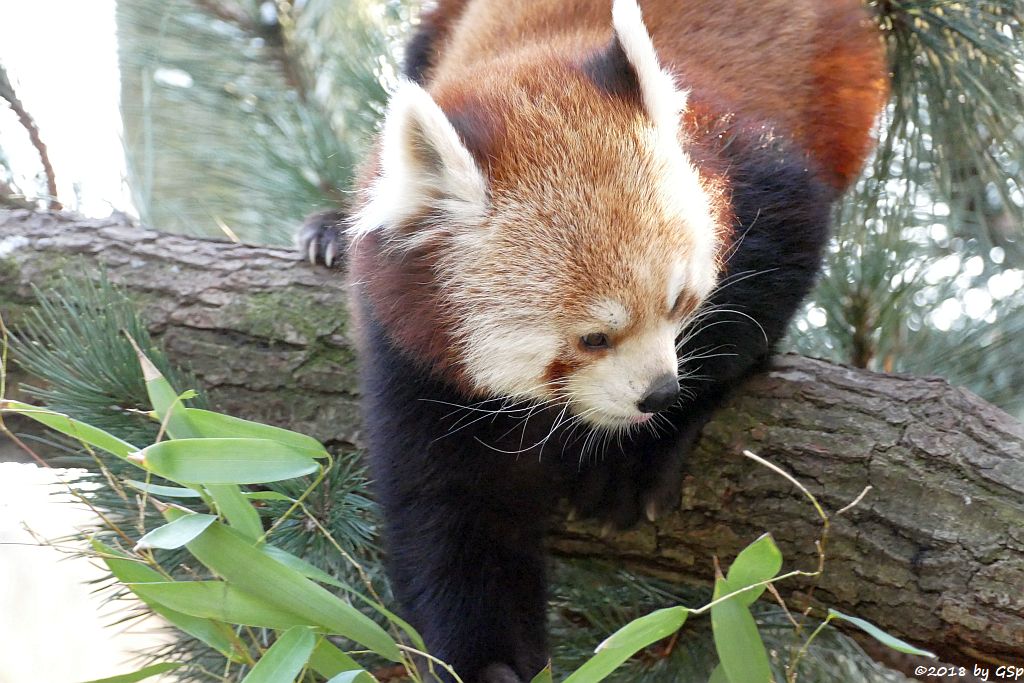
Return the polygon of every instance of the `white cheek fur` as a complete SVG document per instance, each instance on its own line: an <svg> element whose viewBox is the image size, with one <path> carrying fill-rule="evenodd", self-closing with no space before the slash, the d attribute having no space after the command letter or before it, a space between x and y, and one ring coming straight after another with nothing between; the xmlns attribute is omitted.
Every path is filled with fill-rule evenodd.
<svg viewBox="0 0 1024 683"><path fill-rule="evenodd" d="M534 331L524 335L521 331L531 326L511 325L496 319L486 320L481 316L475 316L464 323L463 328L467 333L464 338L464 357L465 369L478 390L493 396L501 396L544 399L546 394L543 377L546 369L555 358L560 346L560 338L550 333Z"/></svg>
<svg viewBox="0 0 1024 683"><path fill-rule="evenodd" d="M576 372L568 379L566 387L572 398L573 412L595 426L614 428L623 427L642 414L636 407L654 380L666 374L674 374L677 370L677 360L675 352L675 325L666 324L647 334L632 340L613 350L600 359Z"/></svg>

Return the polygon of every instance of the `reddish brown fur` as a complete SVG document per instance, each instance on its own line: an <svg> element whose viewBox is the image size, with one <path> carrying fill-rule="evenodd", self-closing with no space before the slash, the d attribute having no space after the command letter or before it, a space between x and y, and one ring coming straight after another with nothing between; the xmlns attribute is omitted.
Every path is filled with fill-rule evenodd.
<svg viewBox="0 0 1024 683"><path fill-rule="evenodd" d="M869 130L886 96L887 82L883 44L859 0L640 0L644 18L662 63L698 98L713 96L723 108L772 125L778 132L801 142L830 184L841 190L855 178L871 145ZM563 61L566 54L582 57L604 45L610 36L610 2L589 0L442 0L425 21L443 30L438 62L430 74L438 89L475 90L522 57L523 43L533 37L552 50L552 60Z"/></svg>
<svg viewBox="0 0 1024 683"><path fill-rule="evenodd" d="M470 387L456 356L457 350L448 333L452 326L450 316L443 310L432 270L435 259L429 251L416 251L399 256L391 255L379 247L377 234L369 234L353 253L352 271L366 274L360 284L373 307L375 316L398 344L407 349L417 349L423 362L449 377L452 382L469 392ZM353 306L356 328L362 327L358 306Z"/></svg>
<svg viewBox="0 0 1024 683"><path fill-rule="evenodd" d="M885 95L881 48L856 0L640 0L646 36L634 4L624 0L613 9L612 0L441 0L410 47L407 75L392 104L379 148L362 174L364 203L354 221L349 259L356 314L364 316L361 363L370 460L387 526L389 573L396 595L433 653L475 683L530 680L545 663L543 528L556 500L566 492L575 509L623 527L677 505L686 455L712 412L734 386L762 366L812 285L827 238L829 207L865 160L872 120ZM603 434L626 437L588 463L588 445ZM666 418L667 434L639 429L655 412ZM502 401L500 409L466 417L480 398ZM681 115L682 99L656 60L691 94ZM548 457L543 448L553 438L562 452ZM580 445L571 438L578 426L589 432ZM674 395L673 380L693 379Z"/></svg>
<svg viewBox="0 0 1024 683"><path fill-rule="evenodd" d="M686 254L691 233L645 208L657 204L644 187L624 187L623 160L645 157L622 132L644 114L637 101L603 94L584 73L583 62L608 45L612 35L611 0L444 0L422 20L436 32L426 87L454 125L485 174L492 205L517 206L521 198L559 190L564 168L586 177L588 201L582 207L555 200L559 214L544 215L541 201L527 207L513 239L533 241L528 225L556 224L568 215L581 215L594 229L558 231L568 243L549 256L559 262L516 270L517 243L498 247L503 276L518 283L539 311L556 309L565 320L578 320L596 292L615 291L637 326L664 314L661 300L642 288L623 287L621 266L646 262L635 253L616 255L622 232L636 229L638 217L646 222L645 233L658 248ZM734 126L754 127L801 142L825 180L841 190L857 175L870 145L870 127L885 95L882 46L858 0L686 0L640 0L645 22L662 63L691 94L679 136L698 170L720 233L719 259L730 254L730 204L719 153L703 149L713 136L729 135ZM352 269L381 322L394 340L472 394L452 331L456 320L441 301L436 271L439 255L425 250L402 255L382 251L376 237L354 249ZM547 373L552 379L584 363L579 349L566 347ZM528 289L536 271L552 274L541 289ZM494 272L477 274L482 287L493 284ZM377 174L371 166L362 176L366 182Z"/></svg>
<svg viewBox="0 0 1024 683"><path fill-rule="evenodd" d="M565 168L583 169L591 195L588 220L602 228L588 232L564 230L564 238L575 241L564 251L575 258L560 265L577 270L563 274L578 286L557 289L569 318L577 317L595 291L614 290L628 309L651 316L664 315L660 300L651 300L644 291L622 291L612 279L605 283L596 278L616 278L618 274L607 266L615 260L608 255L617 241L600 239L605 230L634 230L637 216L651 213L643 206L657 203L646 192L634 197L636 188L623 186L623 159L644 157L643 152L621 137L608 135L609 130L624 130L645 116L634 102L596 95L594 87L581 72L567 72L558 52L544 47L502 60L474 82L473 91L444 80L432 88L435 99L454 121L471 121L473 133L462 137L486 171L493 202L512 201L535 189L537 176L544 176L554 186ZM724 238L729 219L723 178L701 160L700 149L691 149L691 158L702 167L702 180ZM674 221L662 221L663 248L673 245L685 250L688 233L678 230ZM523 216L524 224L538 218L537 225L565 218L553 215ZM485 137L477 132L497 129L500 125L504 134ZM550 54L548 60L538 59L537 52ZM570 132L565 124L569 119L573 124Z"/></svg>

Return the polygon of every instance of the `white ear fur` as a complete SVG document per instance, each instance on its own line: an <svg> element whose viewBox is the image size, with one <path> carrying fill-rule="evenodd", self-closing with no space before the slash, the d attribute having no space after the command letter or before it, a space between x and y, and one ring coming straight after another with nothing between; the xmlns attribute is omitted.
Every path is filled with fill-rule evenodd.
<svg viewBox="0 0 1024 683"><path fill-rule="evenodd" d="M614 0L612 9L615 34L638 79L644 106L654 124L650 139L650 148L654 156L662 161L663 169L659 176L666 208L671 214L685 218L693 239L693 251L687 264L686 285L703 298L710 292L718 276L715 255L718 240L711 215L709 199L700 181L699 174L678 142L681 112L686 108L688 91L679 89L671 74L661 68L652 40L643 22L642 14L636 0Z"/></svg>
<svg viewBox="0 0 1024 683"><path fill-rule="evenodd" d="M686 108L687 92L678 88L672 76L661 68L650 36L644 24L640 8L635 0L614 0L612 11L613 25L616 36L637 76L645 108L659 129L677 130L679 123L679 113Z"/></svg>
<svg viewBox="0 0 1024 683"><path fill-rule="evenodd" d="M369 189L365 204L354 218L351 231L356 238L374 230L399 231L409 220L427 214L433 218L433 224L418 226L407 235L395 236L408 247L428 240L444 226L479 223L487 208L487 185L483 174L446 115L425 89L408 80L401 82L391 99L382 132L380 168L378 178Z"/></svg>

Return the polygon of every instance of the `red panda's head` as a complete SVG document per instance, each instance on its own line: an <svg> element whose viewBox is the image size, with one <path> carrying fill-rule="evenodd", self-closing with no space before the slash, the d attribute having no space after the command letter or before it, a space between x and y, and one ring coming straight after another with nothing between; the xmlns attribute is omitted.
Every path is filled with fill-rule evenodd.
<svg viewBox="0 0 1024 683"><path fill-rule="evenodd" d="M567 404L570 412L595 427L620 428L642 422L674 400L678 390L676 340L717 282L723 227L720 191L693 166L679 122L686 98L659 64L635 0L616 0L613 12L614 36L608 45L596 44L575 62L549 45L527 48L474 71L474 81L465 83L466 73L441 75L429 91L405 82L394 95L382 134L379 164L352 229L356 240L369 235L392 262L417 261L422 274L403 285L436 291L432 312L408 310L397 313L395 325L411 325L397 316L433 315L432 329L414 335L425 344L443 338L455 359L460 379L475 395Z"/></svg>

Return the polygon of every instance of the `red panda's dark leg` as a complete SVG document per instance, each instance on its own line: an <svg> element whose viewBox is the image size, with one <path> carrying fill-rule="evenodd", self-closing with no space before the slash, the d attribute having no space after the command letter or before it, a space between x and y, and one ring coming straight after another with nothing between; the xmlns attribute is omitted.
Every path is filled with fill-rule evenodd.
<svg viewBox="0 0 1024 683"><path fill-rule="evenodd" d="M490 419L467 427L457 406L472 403L450 388L432 379L427 371L394 348L364 308L367 323L360 361L368 450L377 499L382 508L388 576L403 613L424 638L431 654L451 664L466 683L513 683L530 680L546 663L545 615L546 601L542 537L548 511L554 496L536 458L520 458L482 445L496 427Z"/></svg>
<svg viewBox="0 0 1024 683"><path fill-rule="evenodd" d="M545 665L545 582L540 530L491 496L439 491L430 495L393 500L386 504L388 567L393 589L409 620L423 635L431 654L452 665L466 683L512 683L529 680Z"/></svg>

